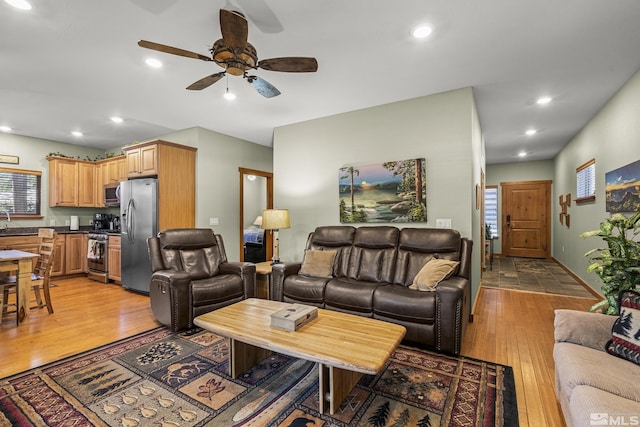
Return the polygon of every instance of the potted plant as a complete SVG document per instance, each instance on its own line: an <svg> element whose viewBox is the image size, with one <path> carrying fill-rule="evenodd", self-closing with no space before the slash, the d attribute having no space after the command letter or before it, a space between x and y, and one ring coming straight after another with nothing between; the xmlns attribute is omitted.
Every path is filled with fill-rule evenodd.
<svg viewBox="0 0 640 427"><path fill-rule="evenodd" d="M621 291L634 289L640 285L640 243L638 239L640 232L640 211L629 217L621 214L615 214L600 223L600 229L583 233L579 236L585 238L595 236L600 236L608 246L591 250L584 255L590 258L591 264L587 267L587 272L595 272L601 279L603 283L602 289L605 299L591 307L589 311L601 311L614 315L619 315L619 305L618 296Z"/></svg>

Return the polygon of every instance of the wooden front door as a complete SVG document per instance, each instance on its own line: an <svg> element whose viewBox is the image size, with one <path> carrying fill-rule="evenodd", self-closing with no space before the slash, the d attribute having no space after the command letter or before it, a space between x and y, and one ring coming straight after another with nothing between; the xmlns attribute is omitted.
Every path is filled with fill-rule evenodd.
<svg viewBox="0 0 640 427"><path fill-rule="evenodd" d="M523 182L501 183L502 191L502 256L510 256L541 258L550 258L550 223L551 181L529 181Z"/></svg>

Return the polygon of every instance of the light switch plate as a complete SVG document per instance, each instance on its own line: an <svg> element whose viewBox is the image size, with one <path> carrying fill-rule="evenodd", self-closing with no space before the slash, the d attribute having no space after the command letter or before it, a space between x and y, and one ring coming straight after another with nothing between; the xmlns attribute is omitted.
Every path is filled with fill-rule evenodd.
<svg viewBox="0 0 640 427"><path fill-rule="evenodd" d="M452 227L452 219L436 219L436 228L444 228L451 229Z"/></svg>
<svg viewBox="0 0 640 427"><path fill-rule="evenodd" d="M215 225L219 225L219 218L210 218L209 221L211 226Z"/></svg>
<svg viewBox="0 0 640 427"><path fill-rule="evenodd" d="M51 219L49 223L51 225L49 226L54 226L56 225L56 221L55 219Z"/></svg>

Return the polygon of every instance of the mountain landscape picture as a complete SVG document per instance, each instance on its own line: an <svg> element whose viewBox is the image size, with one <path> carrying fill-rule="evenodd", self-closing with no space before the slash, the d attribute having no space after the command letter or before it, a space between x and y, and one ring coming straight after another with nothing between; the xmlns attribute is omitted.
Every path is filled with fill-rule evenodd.
<svg viewBox="0 0 640 427"><path fill-rule="evenodd" d="M606 211L612 213L617 213L636 212L640 211L640 160L605 174Z"/></svg>
<svg viewBox="0 0 640 427"><path fill-rule="evenodd" d="M424 158L406 160L358 165L345 165L339 169L339 211L341 223L427 222L426 197L426 170Z"/></svg>

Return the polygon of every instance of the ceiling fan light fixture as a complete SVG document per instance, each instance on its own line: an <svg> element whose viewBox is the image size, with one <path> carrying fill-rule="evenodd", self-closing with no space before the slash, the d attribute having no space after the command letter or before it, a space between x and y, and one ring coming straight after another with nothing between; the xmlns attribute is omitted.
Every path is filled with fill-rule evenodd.
<svg viewBox="0 0 640 427"><path fill-rule="evenodd" d="M31 4L28 1L24 0L5 0L6 3L17 9L24 10L31 10L32 8Z"/></svg>
<svg viewBox="0 0 640 427"><path fill-rule="evenodd" d="M227 86L224 96L224 98L229 101L235 100L236 96L236 95L231 92L229 92L229 88Z"/></svg>
<svg viewBox="0 0 640 427"><path fill-rule="evenodd" d="M552 100L552 98L548 96L542 96L537 99L536 102L539 105L545 105L549 104Z"/></svg>
<svg viewBox="0 0 640 427"><path fill-rule="evenodd" d="M421 24L415 27L414 27L411 33L414 38L418 39L422 39L426 38L433 33L433 28L428 24Z"/></svg>
<svg viewBox="0 0 640 427"><path fill-rule="evenodd" d="M145 60L145 63L149 66L153 68L161 68L162 66L162 62L156 59L152 58L149 58Z"/></svg>

